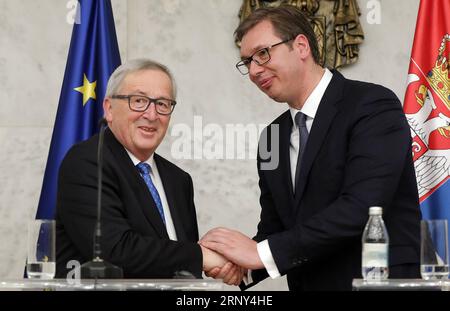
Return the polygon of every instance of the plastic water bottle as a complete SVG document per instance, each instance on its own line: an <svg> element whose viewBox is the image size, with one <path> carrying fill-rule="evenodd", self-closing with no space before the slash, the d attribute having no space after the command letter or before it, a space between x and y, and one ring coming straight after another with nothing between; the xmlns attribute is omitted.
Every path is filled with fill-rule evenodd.
<svg viewBox="0 0 450 311"><path fill-rule="evenodd" d="M365 227L362 238L362 275L365 281L375 281L386 280L389 274L388 267L388 256L389 238L382 216L382 207L369 207L369 219Z"/></svg>

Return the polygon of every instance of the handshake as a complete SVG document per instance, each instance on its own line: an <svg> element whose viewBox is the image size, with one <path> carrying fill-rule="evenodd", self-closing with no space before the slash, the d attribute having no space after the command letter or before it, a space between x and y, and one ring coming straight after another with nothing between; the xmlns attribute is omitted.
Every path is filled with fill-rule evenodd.
<svg viewBox="0 0 450 311"><path fill-rule="evenodd" d="M232 285L239 285L247 274L248 268L253 270L263 268L264 266L258 254L257 247L257 242L244 235L241 232L225 228L215 228L206 233L199 241L203 255L203 270L207 276L217 279L222 279L225 284Z"/></svg>

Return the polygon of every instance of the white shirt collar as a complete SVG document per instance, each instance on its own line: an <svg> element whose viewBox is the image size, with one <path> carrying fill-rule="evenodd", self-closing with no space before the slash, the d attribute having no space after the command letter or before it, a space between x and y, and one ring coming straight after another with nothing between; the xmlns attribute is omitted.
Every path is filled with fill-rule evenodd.
<svg viewBox="0 0 450 311"><path fill-rule="evenodd" d="M303 106L300 110L290 107L290 111L294 126L296 128L295 118L296 114L300 111L305 114L309 118L314 120L319 105L322 98L328 86L331 81L333 75L329 69L325 68L325 71L321 79L318 84L313 91L306 100Z"/></svg>
<svg viewBox="0 0 450 311"><path fill-rule="evenodd" d="M153 183L159 194L165 217L166 224L166 228L168 235L171 240L177 241L177 236L176 231L168 202L162 181L158 171L158 169L154 160L154 153L145 161L141 161L136 158L130 151L125 148L125 149L129 156L135 166L142 162L146 163L150 165L152 169L150 173Z"/></svg>
<svg viewBox="0 0 450 311"><path fill-rule="evenodd" d="M126 151L132 161L134 165L135 166L140 163L143 162L149 164L152 169L152 171L155 167L154 157L154 153L152 153L150 157L145 161L141 161L134 156L129 150L125 148Z"/></svg>

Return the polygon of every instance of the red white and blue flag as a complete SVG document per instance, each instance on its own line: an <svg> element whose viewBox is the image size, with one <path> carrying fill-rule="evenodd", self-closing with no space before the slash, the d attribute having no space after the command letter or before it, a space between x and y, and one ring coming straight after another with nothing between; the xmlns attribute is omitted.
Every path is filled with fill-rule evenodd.
<svg viewBox="0 0 450 311"><path fill-rule="evenodd" d="M404 103L404 111L410 125L413 141L413 156L421 206L424 219L450 219L450 81L450 0L422 0L419 9L410 63L407 88Z"/></svg>

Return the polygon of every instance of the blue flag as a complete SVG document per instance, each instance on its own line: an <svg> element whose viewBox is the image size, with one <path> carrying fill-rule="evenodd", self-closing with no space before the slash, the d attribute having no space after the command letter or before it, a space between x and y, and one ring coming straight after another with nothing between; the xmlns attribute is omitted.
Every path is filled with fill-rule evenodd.
<svg viewBox="0 0 450 311"><path fill-rule="evenodd" d="M87 139L98 131L98 122L103 116L103 110L102 105L109 77L112 73L121 63L116 34L111 4L110 0L80 0L78 4L78 18L74 25L67 63L48 157L36 218L41 219L53 219L55 214L57 185L59 167L66 153L73 144Z"/></svg>

